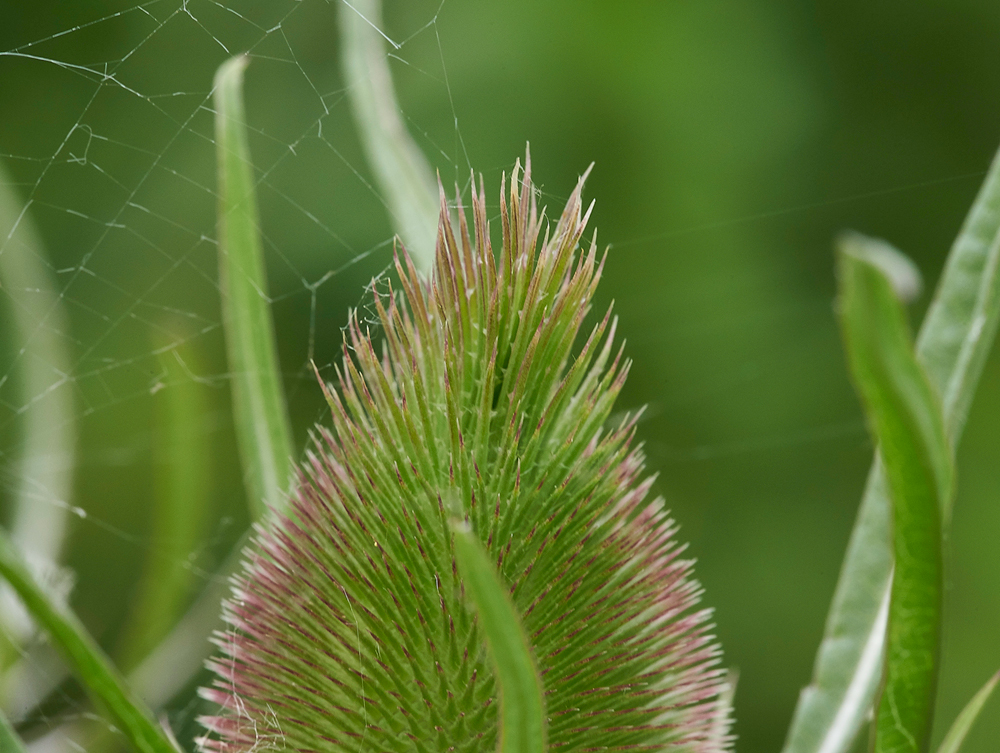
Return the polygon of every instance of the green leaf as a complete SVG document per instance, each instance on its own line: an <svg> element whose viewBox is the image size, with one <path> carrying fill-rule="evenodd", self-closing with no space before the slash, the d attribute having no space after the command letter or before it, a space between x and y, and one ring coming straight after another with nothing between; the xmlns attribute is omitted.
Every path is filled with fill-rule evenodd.
<svg viewBox="0 0 1000 753"><path fill-rule="evenodd" d="M868 480L848 547L815 663L813 680L800 697L783 753L847 753L871 708L880 679L892 562L890 543L890 506L883 469L876 458ZM917 356L942 399L945 423L953 448L957 445L982 368L993 341L1000 316L1000 157L998 153L949 255L934 298L917 339Z"/></svg>
<svg viewBox="0 0 1000 753"><path fill-rule="evenodd" d="M248 61L244 55L225 62L215 76L214 98L219 190L218 230L221 301L232 387L235 423L252 517L258 520L268 507L279 509L283 506L292 472L292 445L270 309L260 234L253 172L249 154L242 98L243 73Z"/></svg>
<svg viewBox="0 0 1000 753"><path fill-rule="evenodd" d="M17 480L10 525L11 536L22 551L31 552L33 561L50 569L60 560L70 506L76 437L73 391L69 376L71 365L66 312L55 284L42 242L32 222L29 211L32 204L15 195L8 176L0 164L0 284L12 303L0 318L7 326L2 334L15 342L12 352L19 352L14 370L19 386L19 399L24 406L20 457L11 469ZM5 587L0 589L0 630L15 643L24 642L33 626L16 598ZM7 641L0 637L0 674L19 653L15 650L5 651Z"/></svg>
<svg viewBox="0 0 1000 753"><path fill-rule="evenodd" d="M0 753L26 753L26 749L7 718L0 709Z"/></svg>
<svg viewBox="0 0 1000 753"><path fill-rule="evenodd" d="M959 714L941 743L937 753L958 753L964 740L993 691L1000 680L1000 672L996 672L972 698Z"/></svg>
<svg viewBox="0 0 1000 753"><path fill-rule="evenodd" d="M69 608L53 600L35 580L5 532L0 531L0 576L6 578L40 626L44 628L94 700L105 708L109 716L134 747L142 753L178 753L176 749L144 703L131 691L113 664Z"/></svg>
<svg viewBox="0 0 1000 753"><path fill-rule="evenodd" d="M343 53L342 61L348 92L363 145L396 231L419 271L427 275L433 267L439 215L439 200L433 172L425 156L410 135L401 117L395 94L385 46L387 39L382 32L381 3L377 0L354 0L340 4L340 24Z"/></svg>
<svg viewBox="0 0 1000 753"><path fill-rule="evenodd" d="M131 669L159 642L173 625L187 601L194 576L188 558L203 537L209 518L212 484L211 463L212 453L204 421L209 409L205 386L193 377L202 371L195 348L181 335L185 329L165 322L161 330L173 333L174 342L159 346L157 350L161 371L161 380L154 396L155 431L154 458L156 491L152 511L152 533L154 544L147 557L137 596L133 599L128 624L124 631L117 657L123 669Z"/></svg>
<svg viewBox="0 0 1000 753"><path fill-rule="evenodd" d="M500 753L543 753L546 749L546 732L542 686L521 621L498 575L477 538L465 524L454 525L455 551L459 571L477 610L497 672L501 695L501 723L498 749Z"/></svg>
<svg viewBox="0 0 1000 753"><path fill-rule="evenodd" d="M894 569L888 623L888 642L883 694L878 706L875 752L926 752L931 730L937 676L942 594L942 516L952 493L952 464L939 401L914 353L904 311L887 277L868 257L867 239L851 235L839 243L840 319L853 378L863 401L871 429L878 441L893 504Z"/></svg>

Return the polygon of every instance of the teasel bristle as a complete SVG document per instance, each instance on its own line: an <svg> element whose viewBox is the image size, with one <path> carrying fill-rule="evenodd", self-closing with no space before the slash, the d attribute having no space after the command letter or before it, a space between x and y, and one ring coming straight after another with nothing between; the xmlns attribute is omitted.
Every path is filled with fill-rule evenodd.
<svg viewBox="0 0 1000 753"><path fill-rule="evenodd" d="M454 555L452 521L462 518L483 543L522 618L544 688L549 748L562 751L639 750L708 753L729 749L718 699L725 682L708 610L696 608L702 593L661 498L651 498L654 477L644 475L644 454L634 443L639 412L611 422L612 408L630 369L611 308L583 330L606 258L582 238L594 203L583 209L581 178L555 224L538 211L529 158L500 183L501 248L494 256L483 181L472 181L470 207L450 206L442 189L434 276L422 279L402 247L394 256L398 282L373 300L381 337L375 338L352 311L334 384L320 383L331 410L331 425L316 427L286 513L259 527L223 612L229 629L215 637L222 652L209 663L217 679L201 693L220 710L202 720L209 732L200 744L208 751L488 751L497 747L499 691L481 627L468 603Z"/></svg>

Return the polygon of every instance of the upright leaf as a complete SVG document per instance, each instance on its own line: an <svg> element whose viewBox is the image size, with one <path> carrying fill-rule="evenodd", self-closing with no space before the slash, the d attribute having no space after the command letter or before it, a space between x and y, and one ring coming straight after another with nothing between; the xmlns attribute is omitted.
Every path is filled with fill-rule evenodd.
<svg viewBox="0 0 1000 753"><path fill-rule="evenodd" d="M276 509L282 507L291 475L292 443L276 349L259 227L254 176L250 159L242 97L243 72L247 64L245 55L230 59L220 67L215 78L216 140L219 192L218 228L220 281L223 319L232 384L234 417L252 517L258 520L268 506Z"/></svg>
<svg viewBox="0 0 1000 753"><path fill-rule="evenodd" d="M5 532L0 531L0 576L6 579L18 594L28 611L41 627L45 629L87 691L99 705L103 706L114 723L139 753L178 753L176 749L154 719L152 713L128 686L112 663L70 609L52 598L36 581Z"/></svg>
<svg viewBox="0 0 1000 753"><path fill-rule="evenodd" d="M343 67L348 91L362 143L396 230L419 271L428 274L433 266L438 219L438 194L430 164L410 135L401 117L388 62L385 34L382 30L381 4L379 0L353 0L339 4Z"/></svg>
<svg viewBox="0 0 1000 753"><path fill-rule="evenodd" d="M848 547L816 659L813 680L800 697L783 753L847 753L871 708L881 675L887 602L892 569L892 555L889 541L890 509L883 469L877 459L871 470ZM926 366L929 379L941 396L946 427L953 448L957 445L982 368L993 341L1000 316L1000 270L1000 156L999 152L949 254L936 294L917 339L917 359Z"/></svg>
<svg viewBox="0 0 1000 753"><path fill-rule="evenodd" d="M479 541L466 525L455 526L455 552L460 574L476 607L496 669L501 698L499 753L543 753L546 749L544 707L541 683L521 621L503 586L495 569L488 559Z"/></svg>
<svg viewBox="0 0 1000 753"><path fill-rule="evenodd" d="M292 470L293 451L267 291L252 168L249 155L242 98L242 81L247 59L241 55L222 64L215 78L216 140L219 180L219 262L223 318L232 383L234 417L252 518L260 519L267 506L279 511L284 507ZM200 595L166 637L130 674L130 680L156 705L166 702L201 666L211 649L204 637L222 624L217 608L225 592L226 578L238 568L243 538L219 569L218 577L208 582Z"/></svg>
<svg viewBox="0 0 1000 753"><path fill-rule="evenodd" d="M877 438L893 504L894 571L888 620L888 645L883 693L878 708L875 748L877 753L925 753L929 744L936 687L942 593L942 515L948 505L952 486L952 464L939 401L914 354L904 310L885 274L866 256L867 239L852 237L841 242L838 262L840 287L839 312L853 378L864 403L871 430Z"/></svg>
<svg viewBox="0 0 1000 753"><path fill-rule="evenodd" d="M3 311L4 329L2 336L12 338L16 345L15 388L20 390L16 397L4 396L2 401L24 406L21 453L14 467L17 480L10 526L11 537L21 551L29 555L34 567L55 571L66 534L71 495L76 438L73 392L69 377L71 371L70 338L67 317L40 239L30 218L30 206L14 193L5 170L0 164L0 284L10 305ZM27 638L33 626L18 601L6 587L0 587L0 631L17 644ZM18 652L4 652L5 639L0 635L0 675Z"/></svg>

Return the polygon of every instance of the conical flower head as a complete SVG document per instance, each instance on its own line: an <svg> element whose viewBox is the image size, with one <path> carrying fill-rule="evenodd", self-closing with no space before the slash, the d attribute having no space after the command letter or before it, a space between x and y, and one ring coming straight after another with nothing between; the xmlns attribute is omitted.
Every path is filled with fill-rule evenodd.
<svg viewBox="0 0 1000 753"><path fill-rule="evenodd" d="M204 695L222 706L219 715L203 720L211 733L202 745L216 751L492 751L498 738L498 690L482 631L468 604L454 555L451 522L462 517L482 541L520 613L544 685L549 746L567 751L632 749L705 753L727 748L717 647L706 633L708 611L693 611L700 591L660 499L650 499L641 450L632 446L634 415L609 426L609 416L629 368L613 344L615 326L609 312L577 343L600 273L595 242L580 250L589 211L581 211L582 178L554 228L537 211L529 163L514 170L508 202L501 186L502 249L495 259L482 187L472 190L472 228L460 206L454 230L443 197L434 279L424 282L405 257L396 264L402 291L374 301L382 343L351 316L337 385L326 388L333 417L332 430L319 427L287 514L260 530L224 614L232 629L218 639L224 655L211 663L218 677Z"/></svg>

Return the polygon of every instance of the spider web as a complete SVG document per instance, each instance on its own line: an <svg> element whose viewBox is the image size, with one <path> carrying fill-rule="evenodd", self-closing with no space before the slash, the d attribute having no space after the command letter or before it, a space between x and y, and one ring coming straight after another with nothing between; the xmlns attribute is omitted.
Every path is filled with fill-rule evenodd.
<svg viewBox="0 0 1000 753"><path fill-rule="evenodd" d="M28 519L16 530L48 551L31 562L44 582L64 597L75 587L73 602L110 613L87 621L108 649L115 648L116 621L128 618L128 587L86 540L96 538L132 567L170 551L147 527L156 442L150 407L162 392L199 386L211 411L198 430L209 435L212 450L232 443L217 280L212 76L219 63L242 52L251 58L245 95L269 276L268 298L275 314L283 363L296 365L285 382L296 426L310 426L321 414L310 363L329 364L336 358L347 307L365 302L392 260L393 235L385 203L372 182L357 140L338 55L337 1L218 2L214 0L154 0L145 3L64 8L43 33L27 25L8 32L0 58L3 79L30 83L36 93L0 142L0 154L12 217L5 218L0 253L8 258L0 298L4 313L0 383L0 482L7 525L18 515L16 500L30 500ZM33 640L26 621L12 616L2 628L20 652L4 683L8 709L36 750L115 749L115 737L45 645ZM437 20L446 6L435 0L411 3L376 28L386 41L394 67L423 82L431 98L451 103ZM197 548L180 563L192 576L191 592L222 576L213 574L248 522L239 504L222 504ZM446 175L468 173L454 110L443 132L450 154L410 118L410 128ZM195 715L205 708L192 692L183 692L164 709L171 726L189 744ZM213 496L241 498L231 450L223 449ZM49 447L26 447L26 423L50 416L63 423L46 436L66 441ZM133 485L137 503L131 515L94 500L93 491L121 498L120 484ZM85 542L77 552L62 543L70 529ZM20 612L5 592L4 614Z"/></svg>

